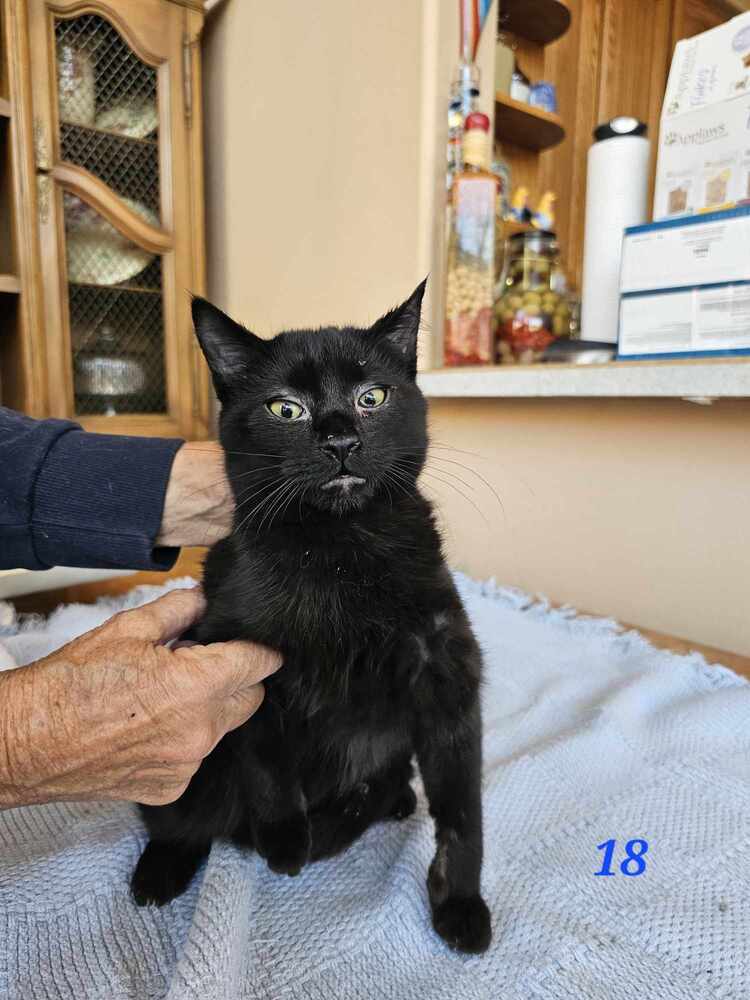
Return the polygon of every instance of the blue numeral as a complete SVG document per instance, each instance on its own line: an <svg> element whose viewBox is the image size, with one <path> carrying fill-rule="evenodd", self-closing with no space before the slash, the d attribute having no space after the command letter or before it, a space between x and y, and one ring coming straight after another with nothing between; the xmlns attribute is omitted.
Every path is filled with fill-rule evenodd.
<svg viewBox="0 0 750 1000"><path fill-rule="evenodd" d="M644 856L648 850L648 843L642 839L632 839L626 843L625 848L627 858L620 864L620 870L624 875L634 877L643 873L647 867ZM635 863L635 870L629 870L629 864ZM639 850L636 851L636 845L641 845Z"/></svg>
<svg viewBox="0 0 750 1000"><path fill-rule="evenodd" d="M620 864L619 869L622 874L631 877L635 877L644 873L646 869L646 862L644 856L649 848L646 840L636 838L628 841L625 845L626 858ZM616 839L610 839L597 846L597 850L605 851L601 869L593 874L597 876L611 876L616 874L612 869L612 862L616 843Z"/></svg>
<svg viewBox="0 0 750 1000"><path fill-rule="evenodd" d="M593 874L599 876L611 876L615 874L611 869L612 859L617 840L611 839L597 846L597 850L604 850L605 852L602 868Z"/></svg>

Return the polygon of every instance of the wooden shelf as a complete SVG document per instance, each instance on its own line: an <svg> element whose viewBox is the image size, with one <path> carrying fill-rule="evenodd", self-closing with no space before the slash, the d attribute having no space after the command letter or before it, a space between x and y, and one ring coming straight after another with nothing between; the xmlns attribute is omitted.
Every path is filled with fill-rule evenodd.
<svg viewBox="0 0 750 1000"><path fill-rule="evenodd" d="M109 292L125 292L141 294L158 295L162 295L162 288L123 283L110 285L104 284L98 284L90 282L75 282L71 281L69 284L77 288L86 288L98 291Z"/></svg>
<svg viewBox="0 0 750 1000"><path fill-rule="evenodd" d="M566 137L562 121L559 116L511 98L505 94L497 92L495 96L495 137L499 143L509 143L535 151L545 150L557 145Z"/></svg>
<svg viewBox="0 0 750 1000"><path fill-rule="evenodd" d="M13 294L19 294L21 291L21 284L20 280L17 276L10 274L0 274L0 293Z"/></svg>
<svg viewBox="0 0 750 1000"><path fill-rule="evenodd" d="M546 45L559 38L568 30L571 20L571 14L567 3L562 0L500 0L499 31L508 31L541 45Z"/></svg>
<svg viewBox="0 0 750 1000"><path fill-rule="evenodd" d="M87 125L61 120L60 124L67 130L87 133L107 139L112 139L119 142L130 143L135 143L142 146L156 149L158 145L157 139L150 137L138 137L132 136L109 129L105 129L92 125Z"/></svg>
<svg viewBox="0 0 750 1000"><path fill-rule="evenodd" d="M717 398L750 398L750 358L635 362L614 362L596 365L541 364L522 366L495 366L436 369L418 374L418 384L426 397L479 398L527 398L540 397L681 398L705 403Z"/></svg>
<svg viewBox="0 0 750 1000"><path fill-rule="evenodd" d="M0 97L0 117L9 118L11 117L11 108L10 101L4 98Z"/></svg>

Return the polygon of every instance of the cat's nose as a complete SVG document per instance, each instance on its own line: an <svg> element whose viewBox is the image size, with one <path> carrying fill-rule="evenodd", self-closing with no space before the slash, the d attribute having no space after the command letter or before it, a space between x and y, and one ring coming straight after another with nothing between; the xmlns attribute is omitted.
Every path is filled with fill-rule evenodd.
<svg viewBox="0 0 750 1000"><path fill-rule="evenodd" d="M320 446L321 450L343 466L349 455L358 450L361 446L360 438L356 435L352 434L345 435L328 435L326 439Z"/></svg>

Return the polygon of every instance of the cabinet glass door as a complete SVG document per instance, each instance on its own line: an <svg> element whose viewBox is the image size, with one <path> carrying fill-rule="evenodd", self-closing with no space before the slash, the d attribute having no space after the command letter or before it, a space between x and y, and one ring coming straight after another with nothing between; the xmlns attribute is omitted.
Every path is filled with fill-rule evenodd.
<svg viewBox="0 0 750 1000"><path fill-rule="evenodd" d="M91 200L63 188L62 196L67 284L68 324L74 412L76 416L146 414L166 414L165 341L161 257L124 235L121 228L95 208ZM113 203L123 220L130 215L158 230L161 224L159 144L159 103L157 69L142 62L113 24L97 14L54 18L55 77L59 158L100 180L118 198Z"/></svg>

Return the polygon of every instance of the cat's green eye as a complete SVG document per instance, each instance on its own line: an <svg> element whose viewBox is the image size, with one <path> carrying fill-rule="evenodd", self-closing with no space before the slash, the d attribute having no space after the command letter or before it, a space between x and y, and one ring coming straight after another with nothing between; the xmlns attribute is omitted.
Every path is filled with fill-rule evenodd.
<svg viewBox="0 0 750 1000"><path fill-rule="evenodd" d="M362 393L358 400L358 404L364 408L374 408L383 404L388 396L388 390L383 387L373 387Z"/></svg>
<svg viewBox="0 0 750 1000"><path fill-rule="evenodd" d="M281 398L269 401L266 405L270 412L274 415L282 419L291 421L299 419L305 412L303 407L298 403L292 400Z"/></svg>

